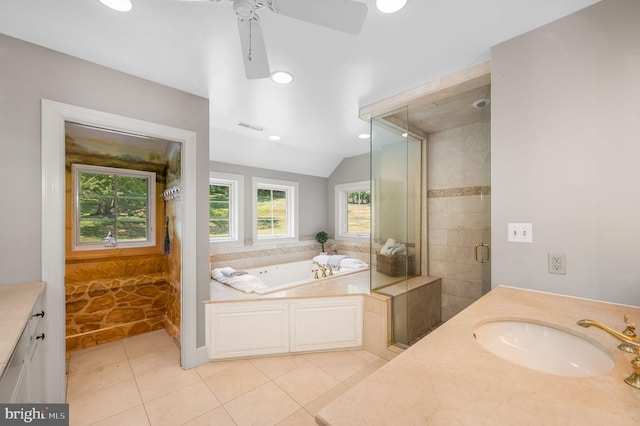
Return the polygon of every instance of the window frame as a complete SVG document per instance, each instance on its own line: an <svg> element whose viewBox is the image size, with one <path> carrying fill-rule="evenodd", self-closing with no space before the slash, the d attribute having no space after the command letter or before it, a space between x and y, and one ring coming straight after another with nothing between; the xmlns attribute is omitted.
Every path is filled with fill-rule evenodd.
<svg viewBox="0 0 640 426"><path fill-rule="evenodd" d="M107 250L133 248L147 248L156 246L156 172L93 165L74 163L72 166L72 203L71 250L74 251ZM128 177L144 177L148 180L147 193L147 239L144 241L121 241L116 238L117 245L113 246L105 246L103 241L92 243L80 243L79 239L80 233L80 179L79 177L82 172L107 174Z"/></svg>
<svg viewBox="0 0 640 426"><path fill-rule="evenodd" d="M350 192L358 192L367 191L371 192L371 185L370 181L360 181L358 182L354 182L335 185L335 233L336 239L359 241L370 240L371 236L371 232L367 234L361 233L351 233L347 231L348 227L348 223L347 214L348 216L347 195Z"/></svg>
<svg viewBox="0 0 640 426"><path fill-rule="evenodd" d="M229 223L230 237L212 237L209 233L209 239L210 245L239 245L243 243L244 237L243 227L240 221L244 218L244 204L243 200L244 188L244 177L240 175L216 172L209 172L209 185L229 185L229 207L230 211L229 215L230 225Z"/></svg>
<svg viewBox="0 0 640 426"><path fill-rule="evenodd" d="M299 186L298 182L274 179L254 177L252 180L252 204L253 202L252 215L253 239L254 244L265 244L283 242L298 241L299 231L299 199L298 194ZM286 214L287 222L287 233L279 236L258 236L258 199L257 195L258 189L266 189L286 191L286 202L287 210Z"/></svg>

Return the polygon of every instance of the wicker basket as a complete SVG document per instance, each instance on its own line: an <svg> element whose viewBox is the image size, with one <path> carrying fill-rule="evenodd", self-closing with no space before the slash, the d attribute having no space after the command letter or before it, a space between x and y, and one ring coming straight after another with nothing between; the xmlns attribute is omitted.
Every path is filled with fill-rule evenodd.
<svg viewBox="0 0 640 426"><path fill-rule="evenodd" d="M406 275L411 276L415 274L414 255L392 255L392 256L376 253L377 264L376 267L376 271L391 277L397 277Z"/></svg>

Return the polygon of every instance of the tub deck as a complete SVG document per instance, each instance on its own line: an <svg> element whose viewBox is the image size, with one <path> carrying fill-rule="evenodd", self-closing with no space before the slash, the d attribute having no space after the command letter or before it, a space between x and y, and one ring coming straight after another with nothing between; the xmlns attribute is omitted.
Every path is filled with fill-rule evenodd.
<svg viewBox="0 0 640 426"><path fill-rule="evenodd" d="M356 272L343 276L339 276L324 278L318 280L311 283L277 292L262 295L254 293L245 293L234 289L215 280L211 280L210 285L210 290L211 300L203 302L207 303L232 302L258 300L270 300L284 298L301 298L334 296L353 295L366 295L370 294L370 270L367 269L360 272Z"/></svg>

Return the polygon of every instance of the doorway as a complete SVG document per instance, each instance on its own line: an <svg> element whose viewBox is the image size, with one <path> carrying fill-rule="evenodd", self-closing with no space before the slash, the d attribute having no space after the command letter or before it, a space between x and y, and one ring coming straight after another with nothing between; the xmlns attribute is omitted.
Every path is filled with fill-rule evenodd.
<svg viewBox="0 0 640 426"><path fill-rule="evenodd" d="M70 122L174 141L181 144L181 184L182 200L178 211L181 219L177 228L182 235L181 266L181 319L180 328L181 364L185 369L197 365L199 357L196 342L196 188L196 136L194 132L43 99L42 104L42 271L42 280L47 283L46 296L49 317L46 326L45 356L50 366L45 372L45 400L52 402L64 402L66 385L65 370L65 161L65 123Z"/></svg>

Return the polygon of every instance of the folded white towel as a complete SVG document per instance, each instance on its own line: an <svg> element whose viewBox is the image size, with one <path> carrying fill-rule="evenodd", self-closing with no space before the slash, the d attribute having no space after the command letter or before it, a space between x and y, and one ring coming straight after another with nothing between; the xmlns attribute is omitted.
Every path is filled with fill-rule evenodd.
<svg viewBox="0 0 640 426"><path fill-rule="evenodd" d="M347 258L347 256L343 255L333 255L329 256L326 262L326 267L336 268L340 266L342 260Z"/></svg>
<svg viewBox="0 0 640 426"><path fill-rule="evenodd" d="M389 238L381 249L380 254L389 256L406 254L407 253L405 244L400 243L396 243L395 239Z"/></svg>
<svg viewBox="0 0 640 426"><path fill-rule="evenodd" d="M392 238L389 238L379 252L384 255L391 255L391 249L396 245L396 241Z"/></svg>
<svg viewBox="0 0 640 426"><path fill-rule="evenodd" d="M370 265L358 259L352 258L346 258L340 261L340 267L343 267L355 269L361 269L366 268Z"/></svg>
<svg viewBox="0 0 640 426"><path fill-rule="evenodd" d="M228 267L225 267L221 268L217 268L221 274L227 277L231 276L236 270L234 268Z"/></svg>
<svg viewBox="0 0 640 426"><path fill-rule="evenodd" d="M266 289L269 287L261 281L258 277L249 274L243 271L237 271L232 268L216 268L212 270L212 277L213 279L245 293L250 293L260 289ZM230 275L224 275L228 273Z"/></svg>
<svg viewBox="0 0 640 426"><path fill-rule="evenodd" d="M313 257L312 261L318 262L318 263L322 265L326 265L328 260L329 256L325 254L326 255L318 255L314 257Z"/></svg>

